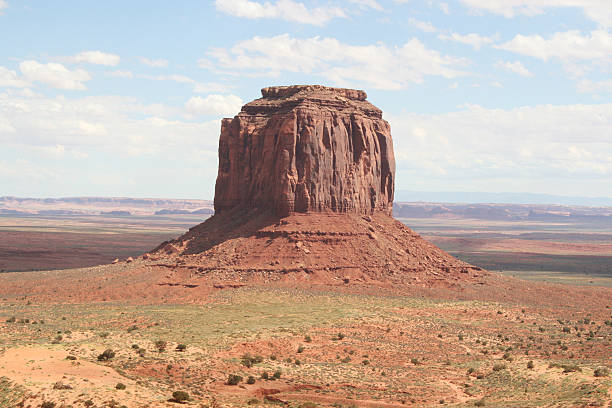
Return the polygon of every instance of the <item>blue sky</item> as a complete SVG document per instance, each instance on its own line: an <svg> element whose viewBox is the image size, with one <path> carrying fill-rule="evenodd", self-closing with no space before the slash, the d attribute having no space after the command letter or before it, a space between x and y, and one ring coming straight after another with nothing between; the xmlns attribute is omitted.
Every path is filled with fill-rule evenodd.
<svg viewBox="0 0 612 408"><path fill-rule="evenodd" d="M0 0L0 195L35 196L117 196L195 198L213 199L217 163L216 154L221 118L235 115L243 104L260 96L260 87L311 83L364 89L391 124L397 160L397 190L518 192L612 197L612 3L608 0L466 0L444 1L395 0L307 1L294 0L138 1L98 1Z"/></svg>

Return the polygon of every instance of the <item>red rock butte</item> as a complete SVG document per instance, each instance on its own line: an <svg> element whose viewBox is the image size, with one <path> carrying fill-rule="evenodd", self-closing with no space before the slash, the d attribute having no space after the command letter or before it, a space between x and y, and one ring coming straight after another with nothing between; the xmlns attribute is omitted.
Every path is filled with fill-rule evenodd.
<svg viewBox="0 0 612 408"><path fill-rule="evenodd" d="M394 188L395 164L389 123L382 119L382 111L368 102L364 91L309 85L305 86L271 87L262 89L262 98L246 104L234 119L223 119L219 147L219 168L215 194L215 212L220 213L236 207L270 209L283 216L296 212L350 212L366 214L379 211L391 214Z"/></svg>
<svg viewBox="0 0 612 408"><path fill-rule="evenodd" d="M201 278L220 286L283 281L322 284L352 284L385 285L408 284L453 286L465 281L479 281L487 272L456 259L425 240L391 216L394 190L395 166L390 126L382 117L382 111L367 101L365 91L310 85L263 88L261 98L246 104L234 118L222 120L219 147L219 167L215 193L215 215L177 239L162 244L151 253L151 262L169 269L168 284L176 285L182 278L185 285L199 285Z"/></svg>

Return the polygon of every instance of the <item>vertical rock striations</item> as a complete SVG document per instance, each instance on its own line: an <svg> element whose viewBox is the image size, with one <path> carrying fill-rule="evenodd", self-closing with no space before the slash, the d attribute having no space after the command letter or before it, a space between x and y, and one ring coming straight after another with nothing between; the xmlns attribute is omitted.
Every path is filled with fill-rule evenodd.
<svg viewBox="0 0 612 408"><path fill-rule="evenodd" d="M395 164L389 124L383 119L381 110L367 102L365 91L314 86L271 87L262 89L262 97L245 105L233 119L223 119L219 147L219 167L215 193L215 211L219 214L235 208L271 210L277 215L284 216L294 213L326 212L370 214L376 212L391 214L394 190Z"/></svg>
<svg viewBox="0 0 612 408"><path fill-rule="evenodd" d="M487 272L456 259L428 242L391 216L394 188L395 164L389 125L382 118L382 112L367 101L363 91L315 86L268 87L262 90L263 97L245 105L239 114L223 121L219 146L219 166L215 197L215 214L177 239L163 243L153 251L151 261L169 270L168 279L175 286L180 279L187 279L184 284L192 286L207 282L215 287L233 287L237 285L282 282L294 285L365 285L369 287L392 287L406 285L456 287L466 281L479 282Z"/></svg>

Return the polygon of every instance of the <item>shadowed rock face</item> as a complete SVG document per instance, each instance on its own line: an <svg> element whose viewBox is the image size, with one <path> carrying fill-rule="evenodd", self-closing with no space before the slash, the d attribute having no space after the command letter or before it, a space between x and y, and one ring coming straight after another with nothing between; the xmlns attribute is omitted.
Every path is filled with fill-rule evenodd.
<svg viewBox="0 0 612 408"><path fill-rule="evenodd" d="M382 118L382 111L366 101L367 96L364 91L316 86L265 87L262 91L263 97L245 105L233 119L223 119L219 147L219 168L215 193L215 212L220 213L235 208L272 210L276 215L283 216L298 212L350 212L366 214L376 212L391 213L394 189L395 164L389 124Z"/></svg>

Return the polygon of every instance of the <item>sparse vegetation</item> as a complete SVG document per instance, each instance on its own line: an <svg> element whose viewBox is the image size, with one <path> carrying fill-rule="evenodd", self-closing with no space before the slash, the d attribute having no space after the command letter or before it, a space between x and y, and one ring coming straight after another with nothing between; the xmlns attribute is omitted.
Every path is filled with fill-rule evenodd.
<svg viewBox="0 0 612 408"><path fill-rule="evenodd" d="M104 352L99 355L98 354L97 360L100 361L107 361L115 357L116 354L115 353L112 349L106 349Z"/></svg>
<svg viewBox="0 0 612 408"><path fill-rule="evenodd" d="M156 340L154 344L155 347L158 352L161 353L165 351L167 347L167 342L163 340Z"/></svg>
<svg viewBox="0 0 612 408"><path fill-rule="evenodd" d="M235 374L230 374L226 382L227 385L237 385L242 381L243 377L239 375Z"/></svg>
<svg viewBox="0 0 612 408"><path fill-rule="evenodd" d="M190 397L188 393L184 391L174 391L172 395L172 402L182 403L187 401L191 398Z"/></svg>

